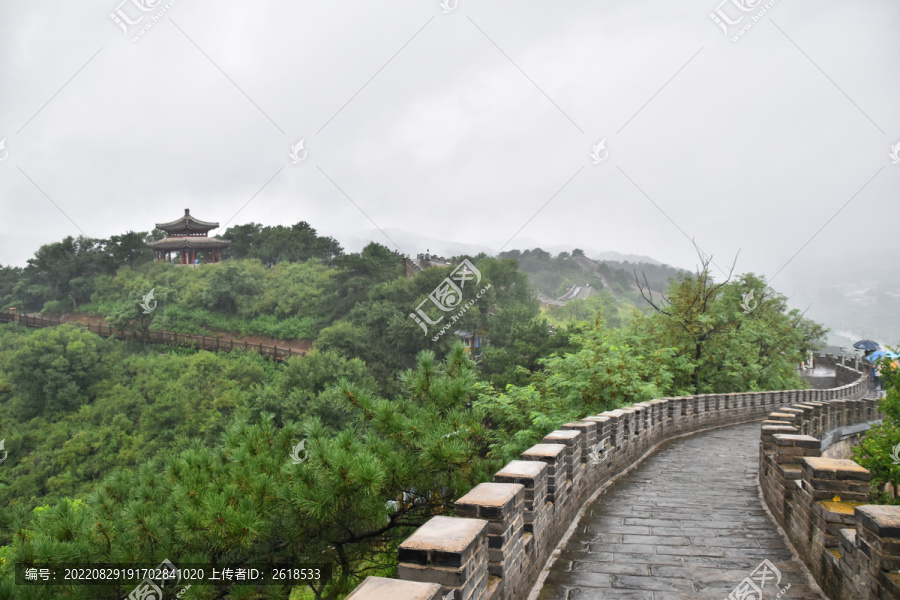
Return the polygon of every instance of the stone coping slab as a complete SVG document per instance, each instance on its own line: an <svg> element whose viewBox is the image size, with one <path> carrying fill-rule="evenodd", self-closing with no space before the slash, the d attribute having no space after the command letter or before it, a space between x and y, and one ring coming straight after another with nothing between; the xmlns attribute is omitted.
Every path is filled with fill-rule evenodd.
<svg viewBox="0 0 900 600"><path fill-rule="evenodd" d="M424 583L370 576L348 596L345 600L437 600L441 598L441 586L436 583Z"/></svg>
<svg viewBox="0 0 900 600"><path fill-rule="evenodd" d="M871 477L870 472L853 461L844 459L833 459L818 457L805 457L802 461L806 470L811 472L814 478L821 479L854 480L869 481Z"/></svg>
<svg viewBox="0 0 900 600"><path fill-rule="evenodd" d="M582 421L589 421L594 422L600 424L607 422L612 419L608 416L603 416L597 415L599 416L593 416L585 417Z"/></svg>
<svg viewBox="0 0 900 600"><path fill-rule="evenodd" d="M560 444L549 444L541 443L533 446L521 454L524 457L535 457L555 459L557 457L562 454L565 455L567 451L567 446Z"/></svg>
<svg viewBox="0 0 900 600"><path fill-rule="evenodd" d="M495 477L508 478L523 478L532 479L537 477L546 472L548 468L547 464L541 461L532 461L512 460L499 471L495 473Z"/></svg>
<svg viewBox="0 0 900 600"><path fill-rule="evenodd" d="M516 497L517 494L524 490L524 486L520 484L508 483L496 483L489 482L485 483L481 483L455 502L457 504L499 507L503 507Z"/></svg>
<svg viewBox="0 0 900 600"><path fill-rule="evenodd" d="M761 427L762 433L777 434L787 434L799 432L798 428L790 425L765 425Z"/></svg>
<svg viewBox="0 0 900 600"><path fill-rule="evenodd" d="M575 430L555 430L544 437L542 441L552 440L556 439L563 440L573 440L577 438L582 432Z"/></svg>
<svg viewBox="0 0 900 600"><path fill-rule="evenodd" d="M461 553L471 546L486 529L488 525L487 520L440 516L433 517L419 528L399 546L401 549L425 551L436 550L446 552Z"/></svg>
<svg viewBox="0 0 900 600"><path fill-rule="evenodd" d="M593 430L597 428L597 422L586 418L585 420L566 423L561 426L564 428L571 428L576 427L580 429L587 428Z"/></svg>
<svg viewBox="0 0 900 600"><path fill-rule="evenodd" d="M891 506L885 505L865 505L856 507L856 513L858 520L862 523L864 527L873 531L880 537L900 538L900 506L895 505Z"/></svg>
<svg viewBox="0 0 900 600"><path fill-rule="evenodd" d="M784 434L778 433L773 435L776 445L781 446L806 448L819 450L821 443L819 439L811 436L806 435Z"/></svg>

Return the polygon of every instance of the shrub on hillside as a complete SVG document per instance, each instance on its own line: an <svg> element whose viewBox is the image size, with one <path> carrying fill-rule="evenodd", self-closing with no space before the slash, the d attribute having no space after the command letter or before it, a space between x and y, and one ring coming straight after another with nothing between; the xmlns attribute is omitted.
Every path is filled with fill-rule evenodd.
<svg viewBox="0 0 900 600"><path fill-rule="evenodd" d="M13 352L7 363L7 380L13 386L22 416L28 418L47 412L70 411L93 400L94 394L93 387L106 376L105 356L109 350L107 341L77 325L68 323L60 326L43 329L28 337L22 347Z"/></svg>
<svg viewBox="0 0 900 600"><path fill-rule="evenodd" d="M900 485L900 460L893 458L900 455L900 369L891 366L889 362L881 361L882 377L887 394L879 403L881 409L886 414L882 424L874 427L867 432L859 446L853 449L853 459L871 472L871 502L879 504L900 504L900 498L896 498L893 493L883 491L886 483L897 489Z"/></svg>

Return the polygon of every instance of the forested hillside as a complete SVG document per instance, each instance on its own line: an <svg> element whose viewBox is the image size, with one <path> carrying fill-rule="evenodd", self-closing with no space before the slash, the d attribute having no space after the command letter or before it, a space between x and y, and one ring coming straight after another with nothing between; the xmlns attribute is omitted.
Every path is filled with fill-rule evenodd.
<svg viewBox="0 0 900 600"><path fill-rule="evenodd" d="M452 514L454 500L560 424L611 408L662 396L804 387L794 367L822 339L824 329L787 308L785 298L752 273L717 282L704 266L698 273L648 271L655 309L611 269L603 273L630 301L619 300L611 293L542 314L530 271L542 290L557 290L582 270L571 255L552 257L532 251L515 255L468 257L480 278L478 298L464 289L467 310L438 341L410 316L451 274L453 268L430 268L407 280L400 255L374 243L358 253L343 253L338 243L302 223L292 227L237 226L222 235L235 239L230 258L219 265L180 266L153 262L141 246L152 234L130 233L109 240L71 239L42 247L24 269L0 268L0 307L26 312L82 312L106 318L114 326L232 334L258 333L284 339L308 338L315 347L309 355L277 363L250 352L219 353L101 338L74 323L38 330L0 323L0 425L8 457L0 466L0 599L117 599L128 595L130 587L15 586L12 565L51 561L156 564L166 558L177 563L297 565L323 562L333 567L327 580L265 589L266 598L341 599L366 575L394 573L397 544L434 514ZM192 586L181 598L258 598L257 592L234 584L217 589ZM483 343L470 354L454 331L476 332ZM742 310L741 301L751 289L759 303L751 313ZM148 314L139 308L152 288L157 306Z"/></svg>

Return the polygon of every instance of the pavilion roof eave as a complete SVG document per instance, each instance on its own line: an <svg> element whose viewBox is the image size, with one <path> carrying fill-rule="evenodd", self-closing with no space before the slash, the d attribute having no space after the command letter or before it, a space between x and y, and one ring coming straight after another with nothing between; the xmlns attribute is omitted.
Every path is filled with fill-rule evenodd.
<svg viewBox="0 0 900 600"><path fill-rule="evenodd" d="M147 243L146 245L152 249L157 250L174 250L186 248L203 249L222 249L232 244L231 240L222 240L217 238L201 237L169 237L164 239Z"/></svg>
<svg viewBox="0 0 900 600"><path fill-rule="evenodd" d="M167 232L190 231L209 231L219 227L219 223L201 221L189 216L182 217L175 221L166 223L156 223L156 228Z"/></svg>

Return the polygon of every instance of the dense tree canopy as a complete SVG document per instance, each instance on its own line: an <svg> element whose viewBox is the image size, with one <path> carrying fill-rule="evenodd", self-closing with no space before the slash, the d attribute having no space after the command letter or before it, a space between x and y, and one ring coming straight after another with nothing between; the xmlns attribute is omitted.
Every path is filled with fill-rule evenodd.
<svg viewBox="0 0 900 600"><path fill-rule="evenodd" d="M306 222L302 221L289 227L283 226L265 226L255 223L232 226L220 236L233 242L223 253L225 257L259 259L264 265L271 266L283 262L304 262L314 258L328 264L343 253L339 243L331 237L318 236L316 230Z"/></svg>

